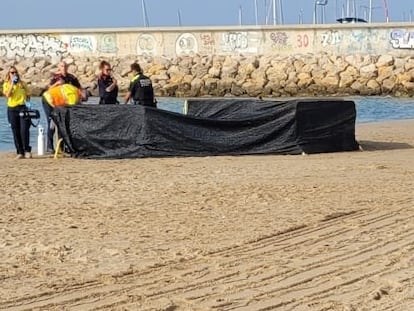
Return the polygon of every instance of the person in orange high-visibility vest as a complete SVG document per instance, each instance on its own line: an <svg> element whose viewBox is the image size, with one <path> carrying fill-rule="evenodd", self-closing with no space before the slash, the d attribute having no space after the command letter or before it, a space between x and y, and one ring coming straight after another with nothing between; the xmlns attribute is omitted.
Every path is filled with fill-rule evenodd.
<svg viewBox="0 0 414 311"><path fill-rule="evenodd" d="M43 93L43 97L49 106L53 107L66 106L73 106L81 102L82 97L82 93L80 89L70 84L64 84L60 85L54 86L48 90Z"/></svg>
<svg viewBox="0 0 414 311"><path fill-rule="evenodd" d="M53 89L52 93L51 97L52 99L48 102L44 96L42 96L42 105L48 122L47 135L47 152L54 152L53 136L54 134L53 122L51 120L51 112L55 106L62 105L66 105L66 103L62 103L61 99L65 98L56 94L58 89L53 88L67 84L71 85L75 87L80 90L82 90L81 84L77 78L72 74L68 73L68 64L62 60L58 65L58 71L54 74L46 91Z"/></svg>
<svg viewBox="0 0 414 311"><path fill-rule="evenodd" d="M48 152L54 152L54 141L53 139L55 128L50 116L54 108L58 107L67 106L73 106L80 103L82 99L82 91L76 87L70 84L63 84L59 85L53 86L46 91L42 95L42 101L44 110L46 115L48 119L47 142L47 148Z"/></svg>

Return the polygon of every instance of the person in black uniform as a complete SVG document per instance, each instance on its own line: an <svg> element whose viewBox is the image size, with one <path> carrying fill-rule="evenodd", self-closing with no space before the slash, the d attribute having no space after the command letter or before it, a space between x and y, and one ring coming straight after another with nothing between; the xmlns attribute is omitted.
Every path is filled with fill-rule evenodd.
<svg viewBox="0 0 414 311"><path fill-rule="evenodd" d="M138 63L134 63L130 66L133 77L131 80L128 92L125 97L125 103L127 103L131 100L133 104L141 105L151 107L156 107L156 101L154 97L154 93L152 83L149 77L145 76L139 64Z"/></svg>
<svg viewBox="0 0 414 311"><path fill-rule="evenodd" d="M68 66L66 62L63 61L59 63L58 67L59 71L53 75L52 79L51 79L49 88L59 85L66 84L70 84L80 89L81 89L81 86L78 79L72 74L71 75L68 71Z"/></svg>
<svg viewBox="0 0 414 311"><path fill-rule="evenodd" d="M98 77L98 83L99 95L100 99L99 104L117 104L119 103L117 99L118 95L118 88L117 81L112 75L112 70L110 65L107 61L103 60L100 64L99 68L100 68L101 72Z"/></svg>

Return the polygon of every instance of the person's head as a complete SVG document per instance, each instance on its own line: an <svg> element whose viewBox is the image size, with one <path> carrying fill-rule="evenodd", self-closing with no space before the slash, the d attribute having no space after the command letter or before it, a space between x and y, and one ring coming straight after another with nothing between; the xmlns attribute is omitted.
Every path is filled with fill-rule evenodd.
<svg viewBox="0 0 414 311"><path fill-rule="evenodd" d="M14 76L16 76L20 78L19 74L15 66L11 66L5 78L5 80L10 81L11 81Z"/></svg>
<svg viewBox="0 0 414 311"><path fill-rule="evenodd" d="M141 74L143 73L142 69L139 64L135 62L136 63L131 64L130 67L132 73L137 74Z"/></svg>
<svg viewBox="0 0 414 311"><path fill-rule="evenodd" d="M101 74L106 75L110 75L112 71L110 64L106 61L104 60L100 62L99 68L101 72Z"/></svg>
<svg viewBox="0 0 414 311"><path fill-rule="evenodd" d="M58 69L60 74L64 75L68 74L67 73L68 66L66 62L62 61L58 64Z"/></svg>

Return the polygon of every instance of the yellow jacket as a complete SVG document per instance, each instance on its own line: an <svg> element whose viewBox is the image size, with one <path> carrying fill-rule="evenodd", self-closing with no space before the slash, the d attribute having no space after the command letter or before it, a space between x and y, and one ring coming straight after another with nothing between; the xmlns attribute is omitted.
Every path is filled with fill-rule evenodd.
<svg viewBox="0 0 414 311"><path fill-rule="evenodd" d="M3 94L6 94L11 89L12 91L9 96L7 102L8 107L13 108L22 105L24 105L27 98L30 97L30 92L25 82L20 81L16 84L13 85L10 81L5 81L3 84Z"/></svg>
<svg viewBox="0 0 414 311"><path fill-rule="evenodd" d="M43 96L46 100L49 105L53 107L60 106L72 106L78 104L81 100L81 91L73 85L69 84L60 85L50 88L48 91L44 92Z"/></svg>

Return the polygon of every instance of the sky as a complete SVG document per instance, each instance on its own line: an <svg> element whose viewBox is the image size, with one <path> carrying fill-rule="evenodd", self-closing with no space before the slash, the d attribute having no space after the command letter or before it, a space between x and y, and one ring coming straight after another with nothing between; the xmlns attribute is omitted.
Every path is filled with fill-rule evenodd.
<svg viewBox="0 0 414 311"><path fill-rule="evenodd" d="M1 7L0 30L15 29L55 29L80 28L143 27L148 20L149 27L180 26L208 26L212 25L219 26L245 24L256 25L255 2L256 1L258 6L257 23L263 26L266 22L266 16L269 24L273 24L273 11L270 6L273 0L116 0L73 0L67 1L45 0L25 0L9 1L4 0ZM322 21L324 15L325 23L335 23L337 18L342 16L341 11L347 12L346 0L274 0L282 3L282 8L277 15L278 19L275 23L297 24L301 22L311 24L313 20L315 6L318 21ZM372 0L373 6L372 22L385 22L385 15L384 2L388 3L388 15L391 22L414 20L414 0ZM368 8L369 0L347 0L355 3L355 7L359 17L368 19ZM143 18L142 1L146 6L147 19ZM314 4L318 1L322 3L327 2L326 6Z"/></svg>

